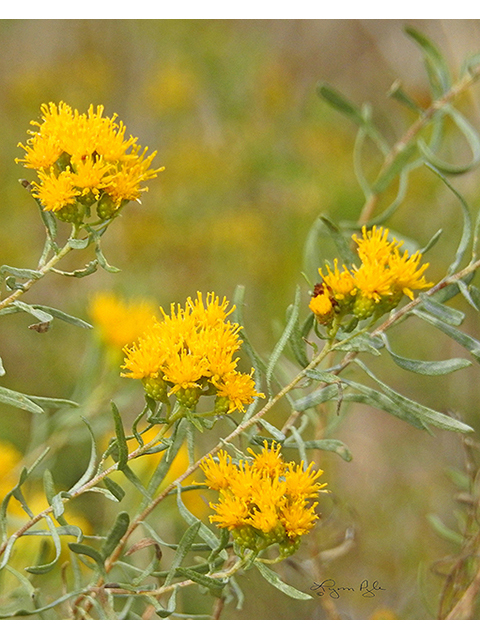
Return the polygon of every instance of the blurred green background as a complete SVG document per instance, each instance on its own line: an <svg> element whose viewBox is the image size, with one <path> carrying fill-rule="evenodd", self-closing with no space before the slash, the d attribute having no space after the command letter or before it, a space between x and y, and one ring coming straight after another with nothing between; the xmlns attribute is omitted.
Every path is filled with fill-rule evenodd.
<svg viewBox="0 0 480 640"><path fill-rule="evenodd" d="M45 237L36 205L17 180L34 176L13 160L23 154L16 143L26 141L30 120L39 120L41 103L63 100L82 113L91 104L104 104L107 117L115 112L141 144L158 151L157 165L166 167L142 198L142 205L130 203L105 237L103 245L108 261L122 270L116 275L102 271L79 281L52 275L34 287L24 301L49 305L88 319L90 299L96 291L112 290L127 299L143 296L166 308L200 291L212 291L231 300L237 283L246 286L245 326L252 342L261 354L268 354L278 339L297 284L301 284L307 315L308 287L300 273L311 267L302 261L307 234L318 215L325 212L335 221L357 219L363 202L353 171L352 156L355 127L323 104L314 92L318 81L327 81L357 103L370 102L379 127L392 142L406 129L412 118L386 94L397 77L421 104L428 100L427 80L419 51L403 32L402 20L4 20L0 22L0 231L1 263L34 269ZM336 435L354 452L350 464L324 452L317 460L333 493L321 506L325 518L310 536L298 564L285 562L280 570L285 579L304 591L313 583L314 570L308 554L340 543L347 527L355 528L355 542L346 553L326 566L327 576L346 586L377 580L386 589L373 599L348 593L334 604L343 617L357 619L386 615L417 619L434 616L441 580L430 571L431 563L454 551L453 545L439 538L428 523L427 514L436 513L450 526L455 527L453 487L445 470L463 464L460 437L440 432L433 438L388 416L360 406L352 408ZM7 373L1 384L32 395L71 397L85 357L95 339L94 333L57 322L46 335L27 330L32 321L21 314L2 317L0 350ZM462 231L458 202L424 169L412 180L409 196L388 224L399 234L414 237L422 247L440 226L444 235L429 256L429 279L439 279ZM478 422L478 374L473 367L441 379L420 380L395 368L383 357L383 375L394 388L441 411L459 411L461 418L475 427ZM228 605L224 615L231 618L322 618L326 615L320 599L298 604L249 573L241 581L248 595L243 611ZM480 20L414 20L407 22L430 37L443 49L452 69L457 70L466 55L480 49ZM413 321L392 334L392 344L408 357L441 359L463 354L457 346ZM2 405L0 436L23 451L32 435L31 415ZM476 210L480 203L477 172L454 182ZM478 126L478 87L460 103ZM88 251L71 255L62 268L78 268L93 257ZM475 319L460 300L454 303L468 314L465 328L479 337ZM201 602L185 595L185 610L203 611ZM77 459L62 474L77 477L83 471ZM114 392L135 384L115 377ZM331 257L327 241L318 256ZM143 400L137 388L135 410ZM418 585L419 566L424 585Z"/></svg>

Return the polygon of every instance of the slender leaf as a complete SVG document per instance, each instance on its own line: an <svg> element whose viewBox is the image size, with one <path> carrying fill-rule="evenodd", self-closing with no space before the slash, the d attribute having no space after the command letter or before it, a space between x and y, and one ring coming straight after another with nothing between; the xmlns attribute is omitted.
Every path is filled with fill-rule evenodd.
<svg viewBox="0 0 480 640"><path fill-rule="evenodd" d="M103 575L105 573L104 560L102 556L99 551L88 545L77 543L67 543L71 551L76 554L86 555L94 560Z"/></svg>
<svg viewBox="0 0 480 640"><path fill-rule="evenodd" d="M260 418L257 422L268 432L276 439L274 440L281 442L285 440L285 436L282 432L265 420Z"/></svg>
<svg viewBox="0 0 480 640"><path fill-rule="evenodd" d="M119 503L125 495L124 489L110 478L106 476L103 481L107 489L116 499Z"/></svg>
<svg viewBox="0 0 480 640"><path fill-rule="evenodd" d="M30 400L29 397L24 394L8 389L4 387L0 387L0 403L8 404L24 410L28 411L32 413L43 413L43 409L38 405Z"/></svg>
<svg viewBox="0 0 480 640"><path fill-rule="evenodd" d="M427 518L435 532L443 538L458 545L462 545L464 541L463 536L459 533L447 527L436 514L428 514Z"/></svg>
<svg viewBox="0 0 480 640"><path fill-rule="evenodd" d="M472 364L469 360L458 358L452 358L447 360L437 361L424 361L405 358L396 354L391 350L386 337L383 333L383 337L386 349L396 364L403 369L419 374L432 376L443 375L453 372L471 365Z"/></svg>
<svg viewBox="0 0 480 640"><path fill-rule="evenodd" d="M431 409L409 399L395 391L376 377L359 359L354 362L373 379L378 384L382 390L382 394L392 403L396 405L396 410L404 415L403 419L417 426L419 423L423 428L428 429L431 425L441 429L466 433L473 431L472 427L452 417ZM343 380L347 384L358 389L358 384L351 381Z"/></svg>
<svg viewBox="0 0 480 640"><path fill-rule="evenodd" d="M195 524L200 523L198 531L198 535L209 545L212 550L218 549L220 542L218 537L204 524L186 508L181 498L181 488L180 484L177 484L177 506L180 514L187 524L191 526ZM226 558L226 554L222 550L221 555Z"/></svg>
<svg viewBox="0 0 480 640"><path fill-rule="evenodd" d="M472 170L480 161L480 140L477 132L467 120L455 109L450 105L443 106L443 112L449 114L465 137L472 151L472 161L464 165L454 165L438 158L426 144L423 140L418 139L418 146L422 154L428 163L443 173L455 175L465 173Z"/></svg>
<svg viewBox="0 0 480 640"><path fill-rule="evenodd" d="M90 436L91 444L91 448L90 459L87 468L84 473L81 477L73 486L69 491L70 495L71 494L75 493L80 487L91 479L95 473L96 459L97 452L96 447L95 439L92 428L86 419L82 417L82 419L88 430Z"/></svg>
<svg viewBox="0 0 480 640"><path fill-rule="evenodd" d="M321 215L320 218L326 227L335 245L342 262L346 265L349 266L356 261L356 256L350 248L349 242L334 223L325 215Z"/></svg>
<svg viewBox="0 0 480 640"><path fill-rule="evenodd" d="M25 303L17 300L12 303L12 305L29 314L36 318L41 322L49 323L53 320L53 316L45 311L37 307Z"/></svg>
<svg viewBox="0 0 480 640"><path fill-rule="evenodd" d="M171 563L170 569L164 584L166 586L172 583L175 576L176 569L180 566L188 552L189 552L194 541L197 536L202 523L198 520L189 527L183 535L180 541L174 557Z"/></svg>
<svg viewBox="0 0 480 640"><path fill-rule="evenodd" d="M267 386L270 394L272 393L271 384L274 369L293 331L298 318L301 299L300 288L298 285L296 291L295 300L291 308L290 316L283 333L273 350L267 366L266 377Z"/></svg>
<svg viewBox="0 0 480 640"><path fill-rule="evenodd" d="M177 572L181 575L204 587L208 588L212 595L219 597L226 584L226 579L222 579L208 576L198 572L190 568L182 567L178 567Z"/></svg>
<svg viewBox="0 0 480 640"><path fill-rule="evenodd" d="M347 446L339 440L333 439L320 439L322 440L303 441L303 445L305 449L314 449L334 452L347 462L351 461L353 457ZM290 438L282 444L282 448L293 448Z"/></svg>
<svg viewBox="0 0 480 640"><path fill-rule="evenodd" d="M414 314L433 325L468 350L475 359L480 363L480 341L466 334L437 318L417 308L413 310Z"/></svg>
<svg viewBox="0 0 480 640"><path fill-rule="evenodd" d="M302 398L298 399L293 402L293 408L297 411L304 411L308 409L321 404L337 396L337 387L334 385L328 385L307 395Z"/></svg>
<svg viewBox="0 0 480 640"><path fill-rule="evenodd" d="M0 376L6 375L5 374L6 372L4 368L2 359L0 356Z"/></svg>
<svg viewBox="0 0 480 640"><path fill-rule="evenodd" d="M127 465L128 459L128 447L121 417L117 407L113 401L111 401L111 407L114 420L116 437L118 454L117 469L122 470Z"/></svg>
<svg viewBox="0 0 480 640"><path fill-rule="evenodd" d="M401 152L396 155L394 161L389 165L387 169L380 174L372 187L372 191L377 194L382 193L399 173L403 171L416 152L416 145L413 143L404 147Z"/></svg>
<svg viewBox="0 0 480 640"><path fill-rule="evenodd" d="M327 84L319 84L317 88L317 92L320 97L330 104L331 106L350 119L359 126L363 126L366 124L363 116L361 110L335 89Z"/></svg>
<svg viewBox="0 0 480 640"><path fill-rule="evenodd" d="M28 395L27 397L41 407L46 408L54 409L71 408L75 408L79 406L77 402L68 399L43 397L39 396Z"/></svg>
<svg viewBox="0 0 480 640"><path fill-rule="evenodd" d="M65 322L81 328L89 329L93 329L92 325L84 320L71 315L66 313L62 311L48 306L35 304L30 306L35 309L42 311L56 318Z"/></svg>
<svg viewBox="0 0 480 640"><path fill-rule="evenodd" d="M24 269L12 267L8 265L2 265L0 268L0 281L4 275L8 274L14 277L27 280L34 279L40 279L44 274L40 271L28 269Z"/></svg>
<svg viewBox="0 0 480 640"><path fill-rule="evenodd" d="M114 550L128 529L130 522L129 514L126 512L122 512L118 514L115 522L104 543L101 550L101 554L105 560Z"/></svg>
<svg viewBox="0 0 480 640"><path fill-rule="evenodd" d="M422 300L421 308L426 310L431 315L442 321L451 325L457 326L461 325L465 318L465 313L457 309L449 307L437 301L431 296L426 296L423 294L418 295Z"/></svg>
<svg viewBox="0 0 480 640"><path fill-rule="evenodd" d="M40 565L27 567L26 566L25 570L33 574L44 574L48 572L53 568L60 557L61 551L61 543L60 538L52 520L50 516L46 515L45 519L53 541L55 549L55 558L51 562Z"/></svg>
<svg viewBox="0 0 480 640"><path fill-rule="evenodd" d="M439 83L438 91L442 93L446 92L449 88L451 83L450 75L447 63L437 47L426 36L410 26L405 27L405 32L419 45L423 52L427 61L429 61ZM437 86L431 87L436 91Z"/></svg>
<svg viewBox="0 0 480 640"><path fill-rule="evenodd" d="M467 250L470 241L472 237L472 225L471 216L468 205L462 195L456 190L439 170L429 163L427 161L426 166L432 170L458 199L460 203L463 216L463 227L462 234L456 253L454 260L448 268L447 275L451 275L457 270L463 259Z"/></svg>
<svg viewBox="0 0 480 640"><path fill-rule="evenodd" d="M312 599L312 596L298 590L282 581L277 574L264 564L258 561L255 561L255 565L258 570L264 579L277 589L292 598L299 600L308 600Z"/></svg>

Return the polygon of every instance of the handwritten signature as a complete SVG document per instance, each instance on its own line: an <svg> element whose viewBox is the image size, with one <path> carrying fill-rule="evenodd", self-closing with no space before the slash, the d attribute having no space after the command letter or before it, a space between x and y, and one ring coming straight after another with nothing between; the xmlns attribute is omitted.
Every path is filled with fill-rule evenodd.
<svg viewBox="0 0 480 640"><path fill-rule="evenodd" d="M359 592L362 597L369 598L375 597L379 591L385 591L386 589L380 586L378 581L376 580L371 583L367 580L363 580L358 587L346 586L337 586L335 580L331 579L326 579L320 583L314 582L310 589L315 592L317 596L322 597L326 595L334 599L338 599L345 592Z"/></svg>

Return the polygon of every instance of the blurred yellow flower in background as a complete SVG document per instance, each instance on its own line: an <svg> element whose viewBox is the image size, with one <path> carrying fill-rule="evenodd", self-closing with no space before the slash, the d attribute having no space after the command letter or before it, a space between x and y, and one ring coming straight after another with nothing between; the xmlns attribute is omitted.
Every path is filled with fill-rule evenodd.
<svg viewBox="0 0 480 640"><path fill-rule="evenodd" d="M112 355L120 357L121 351L125 346L130 345L137 340L140 334L148 329L149 325L153 325L157 311L157 307L152 301L145 299L136 299L126 300L112 292L98 292L90 299L89 313L95 328L101 340L108 349L112 351Z"/></svg>

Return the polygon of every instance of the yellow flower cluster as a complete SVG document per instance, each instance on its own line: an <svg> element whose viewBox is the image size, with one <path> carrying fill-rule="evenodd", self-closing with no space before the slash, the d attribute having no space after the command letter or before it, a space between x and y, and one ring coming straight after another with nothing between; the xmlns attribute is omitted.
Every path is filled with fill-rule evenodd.
<svg viewBox="0 0 480 640"><path fill-rule="evenodd" d="M96 203L97 216L102 220L107 220L117 214L121 206L131 200L139 201L140 193L148 188L140 186L144 181L155 177L161 169L149 169L155 154L146 156L147 148L142 151L135 138L131 136L125 138L125 127L122 122L116 123L116 115L110 118L103 116L104 107L100 104L95 110L92 104L86 113L81 114L63 102L58 104L50 103L41 105L42 122L30 122L39 129L27 132L32 136L26 144L18 143L25 152L25 157L16 161L37 171L38 182L33 182L33 194L40 202L44 209L54 213L59 219L79 225L89 212L89 208Z"/></svg>
<svg viewBox="0 0 480 640"><path fill-rule="evenodd" d="M388 239L389 229L373 227L368 232L365 225L362 229L362 237L352 236L358 247L358 254L361 261L360 267L354 266L350 269L344 265L339 269L337 260L334 261L334 270L326 265L326 273L318 269L323 281L316 285L309 306L320 323L330 327L334 324L338 325L347 314L353 314L356 321L372 316L379 317L397 306L404 294L413 300L413 290L427 288L433 284L426 281L423 275L429 264L420 265L421 253L417 252L410 256L407 251L401 253L400 248L403 242ZM354 327L355 321L349 325Z"/></svg>
<svg viewBox="0 0 480 640"><path fill-rule="evenodd" d="M234 357L242 342L238 335L240 328L238 324L227 321L227 316L234 310L227 311L228 301L224 298L222 302L212 293L207 294L206 305L198 292L196 301L188 298L184 309L171 305L170 316L160 309L164 319L153 323L133 345L124 347L125 360L122 368L129 370L123 376L142 380L147 395L164 403L170 395L175 394L178 402L192 409L202 395L215 395L215 413L229 413L235 410L245 411L244 405L252 403L255 396L264 396L254 390L253 369L249 375L236 370L238 359Z"/></svg>
<svg viewBox="0 0 480 640"><path fill-rule="evenodd" d="M282 458L280 444L270 446L264 440L264 446L259 455L248 449L254 458L253 462L242 460L237 464L233 463L232 458L224 451L219 452L217 461L210 456L200 465L206 476L206 482L209 487L220 492L218 504L210 504L217 514L210 517L210 521L216 523L218 527L230 530L240 548L258 551L278 543L281 556L285 557L295 552L299 545L301 536L307 533L314 525L319 516L314 511L318 503L313 501L327 484L320 484L316 481L323 474L323 470L313 471L313 462L305 470L303 464L297 465L293 462L285 462Z"/></svg>

